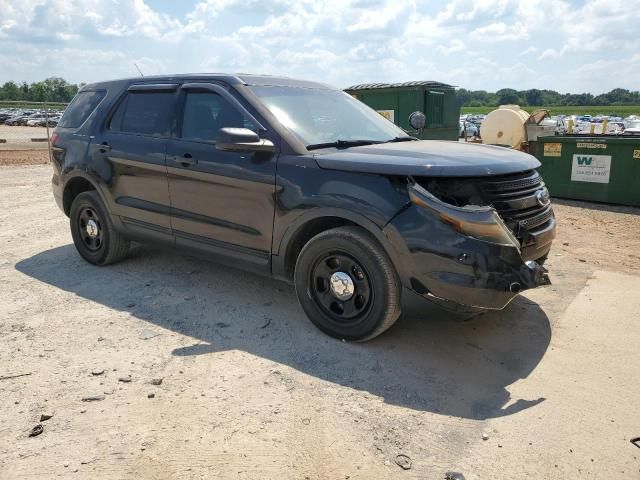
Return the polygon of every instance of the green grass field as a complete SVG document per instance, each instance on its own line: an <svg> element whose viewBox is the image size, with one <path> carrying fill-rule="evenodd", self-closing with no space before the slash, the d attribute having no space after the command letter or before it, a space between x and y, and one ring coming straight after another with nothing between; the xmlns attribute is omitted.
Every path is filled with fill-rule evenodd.
<svg viewBox="0 0 640 480"><path fill-rule="evenodd" d="M47 104L38 102L18 101L8 101L0 100L0 108L36 109L44 109L46 105L46 107L52 110L64 110L68 104L61 103L57 103L51 102Z"/></svg>
<svg viewBox="0 0 640 480"><path fill-rule="evenodd" d="M549 110L551 115L580 115L584 114L597 115L612 115L624 117L631 115L640 115L640 106L628 105L623 106L556 106L534 107L521 107L526 111L530 112L537 109L545 109ZM461 114L486 114L498 107L461 107Z"/></svg>

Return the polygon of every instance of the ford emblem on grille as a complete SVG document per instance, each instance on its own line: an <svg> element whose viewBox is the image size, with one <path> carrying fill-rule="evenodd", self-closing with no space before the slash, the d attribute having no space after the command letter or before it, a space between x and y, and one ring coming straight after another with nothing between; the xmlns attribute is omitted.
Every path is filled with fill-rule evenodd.
<svg viewBox="0 0 640 480"><path fill-rule="evenodd" d="M538 190L535 195L537 201L539 205L543 207L547 206L550 202L550 198L549 193L546 187L541 190Z"/></svg>

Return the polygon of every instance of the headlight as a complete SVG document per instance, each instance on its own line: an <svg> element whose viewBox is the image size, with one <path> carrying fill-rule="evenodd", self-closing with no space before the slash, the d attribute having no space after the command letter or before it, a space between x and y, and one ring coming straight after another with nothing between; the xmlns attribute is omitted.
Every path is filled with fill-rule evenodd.
<svg viewBox="0 0 640 480"><path fill-rule="evenodd" d="M484 206L475 206L459 207L447 204L434 196L420 185L414 184L409 186L409 195L412 203L432 211L441 221L462 234L491 243L502 245L513 246L519 249L520 244L493 208Z"/></svg>

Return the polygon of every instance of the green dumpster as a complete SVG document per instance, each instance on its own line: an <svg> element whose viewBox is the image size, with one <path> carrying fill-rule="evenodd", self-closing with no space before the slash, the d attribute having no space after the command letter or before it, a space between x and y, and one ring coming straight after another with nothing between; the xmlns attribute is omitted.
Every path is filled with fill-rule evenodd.
<svg viewBox="0 0 640 480"><path fill-rule="evenodd" d="M557 197L635 206L640 206L640 137L609 136L595 137L567 136L540 137L531 151L542 162L542 167L539 169L552 196Z"/></svg>
<svg viewBox="0 0 640 480"><path fill-rule="evenodd" d="M455 91L454 87L443 83L431 81L412 82L389 84L363 84L350 87L344 90L413 135L423 139L457 140L459 135L459 124L460 108L456 101ZM416 111L424 113L426 117L426 127L416 132L409 124L409 115Z"/></svg>

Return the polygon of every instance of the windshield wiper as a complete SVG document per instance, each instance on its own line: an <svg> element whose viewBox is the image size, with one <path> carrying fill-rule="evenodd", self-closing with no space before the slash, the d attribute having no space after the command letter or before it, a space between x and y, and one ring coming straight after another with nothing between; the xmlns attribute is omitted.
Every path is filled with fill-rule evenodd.
<svg viewBox="0 0 640 480"><path fill-rule="evenodd" d="M384 143L386 143L411 141L415 141L419 140L418 138L411 136L404 136L402 137L396 137Z"/></svg>
<svg viewBox="0 0 640 480"><path fill-rule="evenodd" d="M320 143L308 145L306 146L307 150L312 150L317 149L334 147L339 148L345 148L357 146L361 146L375 144L383 143L384 142L373 140L343 140L339 139L333 142Z"/></svg>

